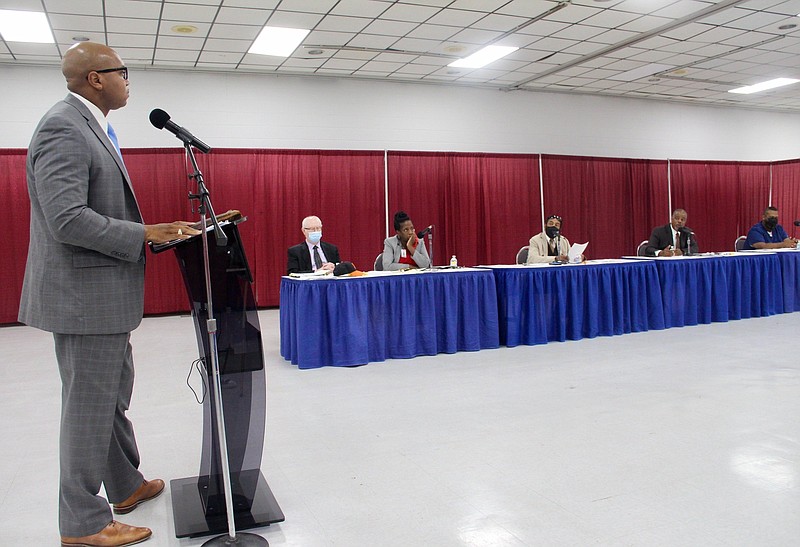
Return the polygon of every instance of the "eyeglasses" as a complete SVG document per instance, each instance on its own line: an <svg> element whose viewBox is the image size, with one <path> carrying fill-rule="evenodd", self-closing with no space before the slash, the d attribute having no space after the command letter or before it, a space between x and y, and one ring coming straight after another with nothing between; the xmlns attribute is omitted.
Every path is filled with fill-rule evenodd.
<svg viewBox="0 0 800 547"><path fill-rule="evenodd" d="M304 227L303 230L310 232L318 232L322 231L322 227L320 226L318 227Z"/></svg>
<svg viewBox="0 0 800 547"><path fill-rule="evenodd" d="M121 76L124 80L128 80L128 68L124 66L122 67L98 70L93 71L97 73L102 73L121 72Z"/></svg>

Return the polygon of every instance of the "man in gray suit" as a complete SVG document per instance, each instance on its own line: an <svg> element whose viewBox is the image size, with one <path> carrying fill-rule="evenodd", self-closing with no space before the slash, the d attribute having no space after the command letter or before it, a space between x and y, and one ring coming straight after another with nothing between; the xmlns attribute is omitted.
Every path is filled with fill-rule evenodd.
<svg viewBox="0 0 800 547"><path fill-rule="evenodd" d="M62 546L122 546L146 540L153 533L147 528L130 526L114 521L108 501L98 495L102 483L116 513L126 513L160 494L165 485L161 479L146 481L139 470L139 456L132 425L125 414L130 402L134 376L130 332L139 325L143 314L144 258L145 242L161 243L198 234L186 221L145 226L113 131L106 119L108 112L125 106L129 95L127 71L117 53L100 43L78 43L64 54L62 68L70 94L50 109L37 126L28 150L27 180L31 206L30 241L19 315L20 322L54 333L55 350L62 382L59 524Z"/></svg>

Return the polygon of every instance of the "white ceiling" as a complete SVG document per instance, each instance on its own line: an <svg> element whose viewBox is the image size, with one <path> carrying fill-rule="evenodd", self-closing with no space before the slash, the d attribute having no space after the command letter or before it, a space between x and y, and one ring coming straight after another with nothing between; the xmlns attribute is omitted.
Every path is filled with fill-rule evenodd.
<svg viewBox="0 0 800 547"><path fill-rule="evenodd" d="M779 77L800 78L800 26L781 30L782 26L800 24L800 0L442 0L0 0L0 9L44 10L55 33L56 45L0 42L0 64L56 64L78 36L109 44L133 70L146 68L295 74L478 86L511 90L539 90L610 95L800 112L800 84L747 96L728 93L728 89ZM264 24L311 29L303 44L287 59L246 53ZM454 69L446 65L489 44L510 45L521 49L481 69ZM197 27L192 34L184 34L175 29L185 26Z"/></svg>

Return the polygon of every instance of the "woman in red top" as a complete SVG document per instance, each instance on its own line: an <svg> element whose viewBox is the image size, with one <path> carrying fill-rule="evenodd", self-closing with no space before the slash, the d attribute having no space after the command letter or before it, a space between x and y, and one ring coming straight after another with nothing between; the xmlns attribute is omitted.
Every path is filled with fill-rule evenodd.
<svg viewBox="0 0 800 547"><path fill-rule="evenodd" d="M423 241L417 237L413 223L405 212L399 210L394 217L394 226L397 234L384 240L384 249L382 259L384 270L400 270L412 268L428 268L431 264L429 256Z"/></svg>

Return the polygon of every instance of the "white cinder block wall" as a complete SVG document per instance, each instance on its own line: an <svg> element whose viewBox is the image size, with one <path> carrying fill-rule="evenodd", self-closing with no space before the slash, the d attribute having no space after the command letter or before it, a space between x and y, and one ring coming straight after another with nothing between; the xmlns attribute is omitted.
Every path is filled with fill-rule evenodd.
<svg viewBox="0 0 800 547"><path fill-rule="evenodd" d="M171 134L152 128L147 118L152 108L161 108L212 147L317 149L402 150L561 154L635 158L764 161L800 158L800 114L690 105L646 100L520 91L514 92L450 86L289 76L149 70L131 70L131 97L127 107L110 115L123 147L176 147L181 144ZM0 103L0 148L26 148L36 122L51 104L65 95L66 88L58 67L0 65L3 99Z"/></svg>

